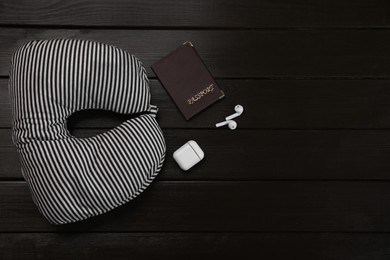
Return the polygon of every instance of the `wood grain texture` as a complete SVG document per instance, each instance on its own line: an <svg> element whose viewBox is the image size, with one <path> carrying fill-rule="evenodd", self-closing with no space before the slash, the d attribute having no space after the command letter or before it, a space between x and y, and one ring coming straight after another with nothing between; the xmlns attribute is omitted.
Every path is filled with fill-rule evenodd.
<svg viewBox="0 0 390 260"><path fill-rule="evenodd" d="M120 0L63 0L53 1L1 0L0 8L0 259L256 259L346 259L390 259L390 253L390 173L390 8L390 2L385 0L357 1L328 0L244 0L132 1ZM133 201L106 214L81 222L64 226L52 226L45 221L32 201L27 184L22 178L19 159L11 138L11 115L7 84L11 56L18 46L31 39L76 38L94 40L118 46L137 56L144 64L151 80L152 102L160 108L158 119L167 141L167 158L161 173L148 189ZM188 122L184 120L149 67L187 40L193 42L200 55L226 94L225 98ZM85 138L107 131L130 117L101 111L87 111L73 115L68 122L71 133L78 137ZM174 150L190 139L196 140L205 151L206 158L189 172L182 173L171 157ZM244 115L237 119L238 130L215 129L214 124L230 114L237 103L245 107Z"/></svg>
<svg viewBox="0 0 390 260"><path fill-rule="evenodd" d="M9 233L0 235L0 249L4 258L9 260L18 259L55 259L59 260L72 259L132 259L136 260L147 259L240 259L244 258L251 259L271 259L275 260L306 259L336 260L343 259L356 259L387 260L390 256L390 251L388 247L390 240L389 234L354 234L322 233L318 234L308 233L185 233L83 233L76 234L72 233L65 234L46 233Z"/></svg>
<svg viewBox="0 0 390 260"><path fill-rule="evenodd" d="M147 69L149 75L153 75L149 66L172 51L185 41L192 41L203 60L214 76L218 78L253 78L278 77L390 77L390 71L390 43L390 34L385 30L298 30L294 31L274 30L132 30L103 30L85 29L77 30L59 29L1 28L0 33L0 76L8 75L11 56L18 46L29 40L36 39L67 38L77 38L95 40L115 45L129 51L140 59Z"/></svg>
<svg viewBox="0 0 390 260"><path fill-rule="evenodd" d="M31 25L111 26L144 27L223 27L246 28L313 27L384 27L390 26L389 15L390 2L383 0L365 1L361 0L352 2L332 0L326 2L319 0L305 0L285 1L281 0L267 1L242 0L238 2L233 0L216 0L210 1L204 0L174 1L170 0L148 1L101 0L97 1L83 0L63 0L50 3L42 0L33 2L26 0L2 0L0 7L0 24Z"/></svg>
<svg viewBox="0 0 390 260"><path fill-rule="evenodd" d="M157 180L179 180L183 181L200 180L218 181L235 180L390 180L390 163L390 131L356 131L352 130L338 131L302 131L266 130L262 131L246 130L236 130L232 132L228 130L186 130L171 129L164 130L167 146L167 154L163 169ZM20 161L11 141L10 129L0 130L0 155L4 163L0 163L0 180L21 180ZM204 151L206 155L203 161L186 173L181 171L172 158L173 152L190 139L195 139ZM93 136L108 129L92 130L79 129L72 132L79 137Z"/></svg>
<svg viewBox="0 0 390 260"><path fill-rule="evenodd" d="M344 182L326 181L293 181L284 182L280 181L254 182L161 182L153 183L149 188L133 201L110 212L88 220L62 226L51 225L39 214L38 210L31 200L27 185L23 182L0 182L0 232L17 232L142 232L209 231L218 232L223 231L262 232L292 232L299 231L322 232L390 232L390 219L386 217L389 213L390 183L372 181L368 182L352 181Z"/></svg>
<svg viewBox="0 0 390 260"><path fill-rule="evenodd" d="M184 119L160 83L154 78L151 82L152 104L159 106L158 121L162 128L215 128L214 124L221 121L228 115L232 114L234 106L238 103L244 106L245 110L243 115L236 119L239 129L360 129L390 129L390 80L252 80L218 80L219 84L226 94L225 98L210 107L189 121ZM67 122L70 128L110 128L120 124L131 116L117 114L96 110L77 113ZM7 79L0 79L0 127L11 127L11 114Z"/></svg>

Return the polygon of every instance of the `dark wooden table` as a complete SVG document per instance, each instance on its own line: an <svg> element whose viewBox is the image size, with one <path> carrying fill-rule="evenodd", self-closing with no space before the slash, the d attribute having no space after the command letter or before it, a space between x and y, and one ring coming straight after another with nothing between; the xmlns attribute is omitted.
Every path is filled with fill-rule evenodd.
<svg viewBox="0 0 390 260"><path fill-rule="evenodd" d="M390 2L386 0L293 0L289 1L209 0L176 1L74 0L45 1L1 0L0 8L0 259L297 259L390 259ZM159 120L166 138L168 150L165 165L157 180L137 199L109 213L80 223L62 226L51 226L40 216L21 174L19 161L11 139L11 117L7 84L10 56L19 45L28 40L43 38L80 38L100 41L121 47L136 55L146 66L150 77L153 103L160 107ZM150 69L150 65L187 40L191 40L226 94L226 98L186 123ZM127 116L88 111L71 117L69 125L75 136L90 136L118 126ZM172 159L172 152L189 139L197 140L206 153L205 160L188 173L182 173ZM245 112L238 120L238 130L215 129L213 125L232 113L235 104L244 105Z"/></svg>

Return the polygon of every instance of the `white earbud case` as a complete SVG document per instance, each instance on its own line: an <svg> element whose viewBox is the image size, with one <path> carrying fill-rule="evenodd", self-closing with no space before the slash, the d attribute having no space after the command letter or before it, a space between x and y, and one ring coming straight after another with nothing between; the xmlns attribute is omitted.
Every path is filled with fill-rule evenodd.
<svg viewBox="0 0 390 260"><path fill-rule="evenodd" d="M191 140L190 140L174 152L173 157L174 159L182 170L186 171L202 160L204 157L204 153L200 147L195 141Z"/></svg>

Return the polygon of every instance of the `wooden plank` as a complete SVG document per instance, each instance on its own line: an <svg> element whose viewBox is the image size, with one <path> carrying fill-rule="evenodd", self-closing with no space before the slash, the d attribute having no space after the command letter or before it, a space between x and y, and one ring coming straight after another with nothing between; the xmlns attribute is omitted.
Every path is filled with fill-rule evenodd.
<svg viewBox="0 0 390 260"><path fill-rule="evenodd" d="M390 77L390 71L390 43L390 34L385 30L295 30L291 31L279 30L96 30L90 29L70 30L64 29L2 28L0 32L0 76L8 75L9 65L11 55L18 46L28 40L37 39L60 38L80 38L100 41L115 45L127 50L139 58L147 68L149 75L153 75L150 69L151 64L163 57L185 41L192 41L206 65L215 77L234 78L299 77Z"/></svg>
<svg viewBox="0 0 390 260"><path fill-rule="evenodd" d="M244 0L238 2L233 0L219 0L209 1L205 0L175 1L170 0L156 1L110 1L106 0L94 1L83 0L59 1L49 5L43 0L31 2L27 1L2 0L0 8L0 24L32 25L113 26L146 27L231 27L238 28L317 27L388 27L390 22L388 18L389 12L389 1L375 0L369 1L359 0L353 2L332 0L324 2L320 0L308 1L270 1L262 0L258 1Z"/></svg>
<svg viewBox="0 0 390 260"><path fill-rule="evenodd" d="M390 232L390 219L384 216L389 216L390 183L373 181L369 182L353 181L336 182L332 181L307 181L235 182L218 182L160 182L154 183L146 191L133 201L106 214L78 223L61 226L55 226L48 224L39 213L32 201L26 183L22 182L0 182L0 232L127 232L132 231L137 232L194 231L198 232L209 231L218 232L222 231L231 232L235 231L266 232L294 232L299 231L322 232Z"/></svg>
<svg viewBox="0 0 390 260"><path fill-rule="evenodd" d="M232 132L228 130L164 130L167 146L167 154L163 169L158 178L160 180L181 180L185 181L194 180L390 180L390 131L382 131L278 131L274 130L268 131L236 130ZM8 179L21 180L20 163L15 149L11 143L10 130L0 130L0 156L5 163L0 163L0 180ZM195 139L206 153L205 159L187 173L182 172L172 158L172 153L189 139ZM92 136L104 130L94 130L78 130L73 133L77 136L82 137Z"/></svg>
<svg viewBox="0 0 390 260"><path fill-rule="evenodd" d="M214 128L214 124L221 121L228 115L232 114L234 106L238 103L244 106L244 114L236 119L239 128L260 128L272 129L276 128L295 129L341 129L346 128L351 129L390 128L390 98L390 80L384 80L250 80L217 80L226 93L226 97L189 121L186 122L160 83L156 80L151 80L152 104L159 106L158 122L164 128ZM100 111L83 111L72 116L68 123L71 128L110 128L118 125L130 116ZM0 79L0 127L11 127L11 114L9 100L7 79Z"/></svg>
<svg viewBox="0 0 390 260"><path fill-rule="evenodd" d="M238 259L246 258L251 259L320 259L325 260L348 259L364 259L387 260L390 256L388 245L390 241L390 234L356 234L322 233L318 234L308 233L212 233L89 233L68 234L37 233L9 233L0 235L0 248L3 259L55 259L59 260L68 259L161 259Z"/></svg>

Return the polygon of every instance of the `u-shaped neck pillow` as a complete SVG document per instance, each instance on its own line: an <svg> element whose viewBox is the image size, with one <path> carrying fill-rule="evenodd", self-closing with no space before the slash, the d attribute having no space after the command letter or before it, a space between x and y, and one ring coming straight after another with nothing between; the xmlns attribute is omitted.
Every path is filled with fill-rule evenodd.
<svg viewBox="0 0 390 260"><path fill-rule="evenodd" d="M141 193L152 181L161 169L164 160L166 148L162 132L155 119L157 108L150 104L150 95L149 82L144 68L138 59L122 49L102 43L83 40L55 39L31 41L20 47L12 56L9 86L13 116L13 139L18 151L22 167L22 173L28 184L34 202L47 220L54 224L64 224L78 221L101 214L127 202ZM88 138L77 138L69 134L66 126L67 118L74 113L86 109L102 109L127 114L141 114L102 134Z"/></svg>

